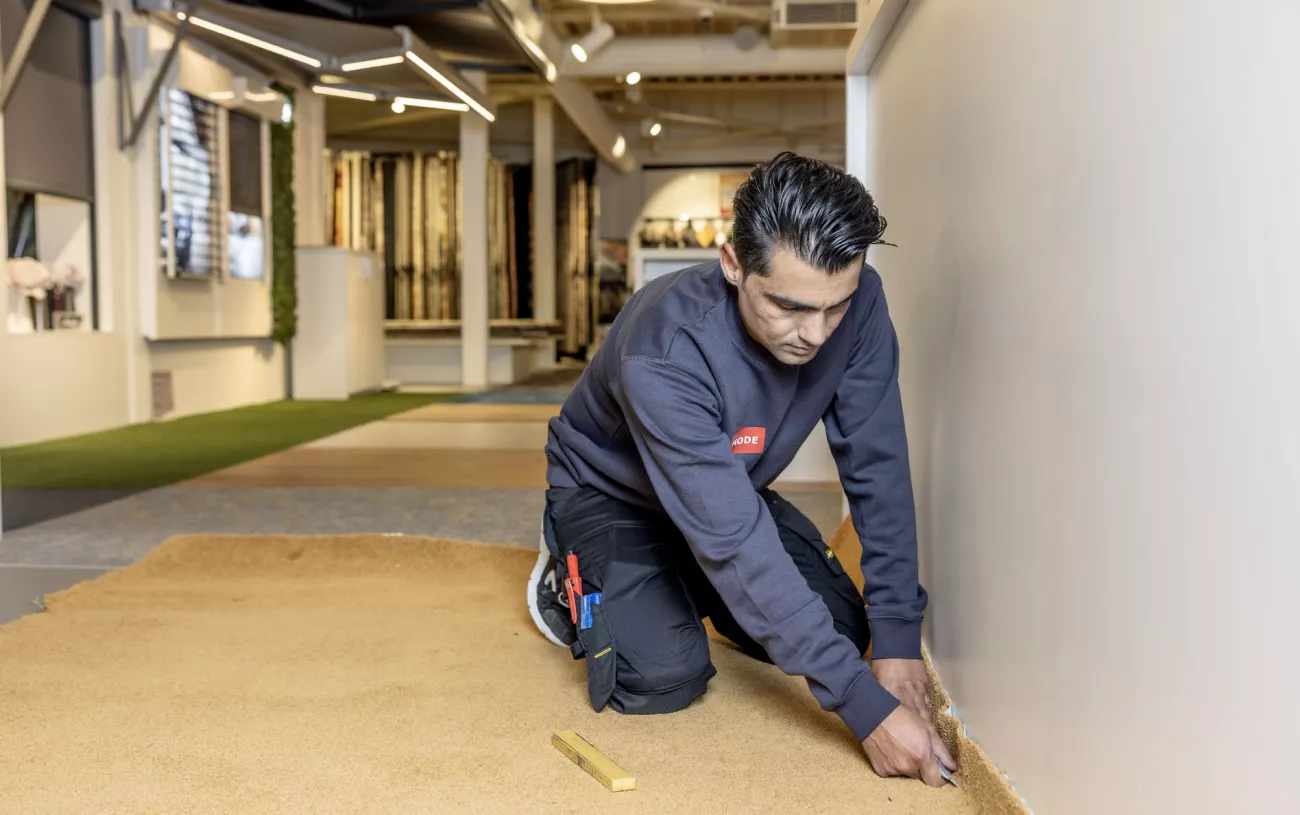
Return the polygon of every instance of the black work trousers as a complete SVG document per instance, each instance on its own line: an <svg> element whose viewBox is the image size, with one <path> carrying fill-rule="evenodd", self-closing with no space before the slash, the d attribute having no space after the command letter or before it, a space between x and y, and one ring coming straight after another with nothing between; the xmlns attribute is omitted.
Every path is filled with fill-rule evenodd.
<svg viewBox="0 0 1300 815"><path fill-rule="evenodd" d="M577 554L583 595L601 594L600 603L591 603L590 627L579 631L573 657L586 659L589 700L597 712L607 706L630 715L667 713L682 709L704 693L716 670L711 661L703 619L710 619L715 629L754 659L771 662L765 650L740 627L699 566L682 535L665 514L637 507L590 488L551 489L547 493L546 540L553 554L560 559L563 576L568 554ZM811 589L823 599L838 631L848 637L864 655L871 637L862 596L809 519L772 490L761 492L777 525L784 548Z"/></svg>

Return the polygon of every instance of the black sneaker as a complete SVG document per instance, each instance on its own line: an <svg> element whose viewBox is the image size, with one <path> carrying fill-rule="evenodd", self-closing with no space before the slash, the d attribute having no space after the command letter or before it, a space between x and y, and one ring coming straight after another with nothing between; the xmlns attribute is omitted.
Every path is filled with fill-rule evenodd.
<svg viewBox="0 0 1300 815"><path fill-rule="evenodd" d="M527 603L533 620L543 635L554 644L568 648L577 640L576 628L572 621L567 595L563 588L564 574L561 562L550 553L543 536L540 541L540 551L538 560L532 571L527 588Z"/></svg>

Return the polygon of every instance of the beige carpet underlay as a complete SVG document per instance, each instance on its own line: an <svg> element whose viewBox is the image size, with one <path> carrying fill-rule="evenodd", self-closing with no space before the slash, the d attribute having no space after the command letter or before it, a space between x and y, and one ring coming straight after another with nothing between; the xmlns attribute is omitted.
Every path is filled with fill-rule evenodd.
<svg viewBox="0 0 1300 815"><path fill-rule="evenodd" d="M516 548L388 536L318 537L191 536L172 539L134 566L47 598L48 610L0 628L0 808L12 812L506 813L961 813L1006 811L973 744L959 742L964 787L931 789L914 780L877 778L847 729L817 707L803 682L714 643L719 675L699 702L672 716L636 717L590 711L580 664L535 632L523 603L523 587L534 557ZM557 729L575 729L636 775L637 790L611 794L552 747L549 736Z"/></svg>

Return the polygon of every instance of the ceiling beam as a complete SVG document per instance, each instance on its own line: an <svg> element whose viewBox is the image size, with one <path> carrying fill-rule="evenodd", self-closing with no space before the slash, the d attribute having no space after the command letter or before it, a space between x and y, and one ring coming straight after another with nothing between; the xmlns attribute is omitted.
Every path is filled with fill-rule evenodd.
<svg viewBox="0 0 1300 815"><path fill-rule="evenodd" d="M804 90L841 89L845 87L845 81L842 75L808 75L807 77L753 78L703 78L686 80L675 78L659 78L643 79L638 87L646 94L687 94L724 91L731 93L761 93L784 90ZM506 78L494 78L490 87L495 100L499 92L531 97L540 93L548 93L547 87L530 80L513 82ZM611 77L588 80L584 82L596 94L615 92L622 94L628 86Z"/></svg>
<svg viewBox="0 0 1300 815"><path fill-rule="evenodd" d="M555 32L547 19L534 10L531 0L490 0L501 23L536 64L541 66L539 72L548 83L550 94L602 159L625 174L634 171L640 166L627 138L608 114L591 89L581 82L560 76L558 67L568 53L568 47ZM553 70L547 70L548 62Z"/></svg>
<svg viewBox="0 0 1300 815"><path fill-rule="evenodd" d="M602 158L625 173L636 171L639 164L625 136L597 98L585 85L576 80L560 77L551 87L551 94L569 118Z"/></svg>
<svg viewBox="0 0 1300 815"><path fill-rule="evenodd" d="M735 19L759 25L770 24L771 15L770 6L744 6L726 5L710 0L667 0L653 3L604 4L600 5L600 18L612 24L635 22L694 22L700 19L702 12L715 18ZM568 7L551 11L546 17L554 24L589 27L592 16L590 8Z"/></svg>
<svg viewBox="0 0 1300 815"><path fill-rule="evenodd" d="M379 130L410 125L443 118L456 117L463 115L455 111L432 109L422 109L396 114L383 115L374 118L328 131L327 136L331 138L336 137L344 137Z"/></svg>
<svg viewBox="0 0 1300 815"><path fill-rule="evenodd" d="M730 17L760 24L767 24L771 22L772 12L770 5L752 5L748 6L724 4L713 0L666 0L662 4L671 7L676 7L693 10L697 17L705 13L718 17Z"/></svg>
<svg viewBox="0 0 1300 815"><path fill-rule="evenodd" d="M421 123L434 120L462 115L455 111L436 109L408 109L402 113L386 113L362 121L349 123L330 130L327 134L330 138L354 136L358 134ZM497 109L514 103L531 99L531 95L515 94L493 94L492 99Z"/></svg>
<svg viewBox="0 0 1300 815"><path fill-rule="evenodd" d="M560 73L568 76L585 78L621 76L637 70L644 78L726 74L751 76L756 75L840 74L844 69L846 54L844 48L789 48L775 49L765 40L748 50L741 50L729 36L666 37L619 37L583 64L571 59L564 63Z"/></svg>

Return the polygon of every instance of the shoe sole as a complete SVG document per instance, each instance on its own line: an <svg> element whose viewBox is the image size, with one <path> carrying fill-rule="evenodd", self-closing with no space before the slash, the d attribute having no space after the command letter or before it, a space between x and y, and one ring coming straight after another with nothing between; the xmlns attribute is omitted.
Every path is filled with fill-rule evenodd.
<svg viewBox="0 0 1300 815"><path fill-rule="evenodd" d="M527 603L530 614L536 626L546 639L555 645L568 649L569 645L558 638L544 621L537 603L537 590L552 556L545 543L544 532L539 538L539 557L531 573L527 586Z"/></svg>

